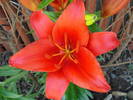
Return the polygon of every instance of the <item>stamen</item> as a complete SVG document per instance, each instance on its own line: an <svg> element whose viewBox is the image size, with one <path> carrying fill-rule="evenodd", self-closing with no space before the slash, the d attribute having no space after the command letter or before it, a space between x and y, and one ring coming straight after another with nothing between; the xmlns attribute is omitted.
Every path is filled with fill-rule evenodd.
<svg viewBox="0 0 133 100"><path fill-rule="evenodd" d="M71 54L70 56L69 54L69 59L75 63L75 64L79 63L77 59L72 58Z"/></svg>
<svg viewBox="0 0 133 100"><path fill-rule="evenodd" d="M56 43L54 43L57 48L59 48L59 49L64 51L65 49L61 47L61 46Z"/></svg>
<svg viewBox="0 0 133 100"><path fill-rule="evenodd" d="M71 53L75 53L73 52L77 51L77 48L74 49L69 52Z"/></svg>
<svg viewBox="0 0 133 100"><path fill-rule="evenodd" d="M51 55L53 56L56 57L54 56L59 56L63 54L64 53L58 53Z"/></svg>
<svg viewBox="0 0 133 100"><path fill-rule="evenodd" d="M76 64L79 63L77 59L75 57L74 58L72 53L76 52L76 54L79 50L79 47L80 45L78 40L76 46L73 50L71 47L71 45L69 45L68 37L66 33L64 35L64 45L62 48L60 45L53 41L52 37L50 36L49 35L49 40L52 41L53 44L59 49L61 49L59 51L61 52L57 53L56 53L50 56L51 55L46 54L45 57L49 59L52 59L50 58L62 55L62 57L59 62L58 64L60 65L66 58L67 57ZM58 65L57 67L59 67Z"/></svg>
<svg viewBox="0 0 133 100"><path fill-rule="evenodd" d="M65 45L65 49L67 49L67 41L68 43L67 38L67 34L65 32L64 37Z"/></svg>
<svg viewBox="0 0 133 100"><path fill-rule="evenodd" d="M62 63L67 56L67 54L65 54L61 59L59 63L60 65Z"/></svg>
<svg viewBox="0 0 133 100"><path fill-rule="evenodd" d="M79 42L77 42L76 47L76 48L70 51L70 53L74 53L76 50L76 54L79 50Z"/></svg>

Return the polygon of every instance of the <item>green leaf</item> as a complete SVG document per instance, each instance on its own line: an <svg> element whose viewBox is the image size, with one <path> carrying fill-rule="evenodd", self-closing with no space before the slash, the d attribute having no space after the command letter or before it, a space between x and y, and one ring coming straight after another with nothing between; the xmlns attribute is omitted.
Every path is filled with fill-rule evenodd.
<svg viewBox="0 0 133 100"><path fill-rule="evenodd" d="M75 92L79 92L75 90L77 89L74 84L71 83L68 88L66 92L65 96L63 100L77 100L78 98L78 93Z"/></svg>
<svg viewBox="0 0 133 100"><path fill-rule="evenodd" d="M97 23L95 23L97 21L101 19L101 12L100 11L95 12L94 14L90 14L88 18L88 21L86 21L86 24L88 23L89 24L88 27L91 32L102 32L102 28L101 27L99 27L99 25ZM88 15L86 14L86 15ZM86 17L87 17L87 16Z"/></svg>
<svg viewBox="0 0 133 100"><path fill-rule="evenodd" d="M5 85L12 82L17 81L21 78L27 75L29 73L26 71L24 71L20 73L7 79L3 82L0 82L0 85Z"/></svg>
<svg viewBox="0 0 133 100"><path fill-rule="evenodd" d="M92 98L93 100L93 96L90 91L86 90L87 89L80 88L77 86L71 83L68 88L66 92L64 98L63 96L63 100L89 100L89 98Z"/></svg>
<svg viewBox="0 0 133 100"><path fill-rule="evenodd" d="M58 12L46 11L43 12L47 15L48 15L48 16L51 20L55 22L60 15L62 13Z"/></svg>
<svg viewBox="0 0 133 100"><path fill-rule="evenodd" d="M14 100L36 100L34 98L26 97L21 97L17 99Z"/></svg>
<svg viewBox="0 0 133 100"><path fill-rule="evenodd" d="M70 3L74 0L69 0L69 4Z"/></svg>
<svg viewBox="0 0 133 100"><path fill-rule="evenodd" d="M18 91L17 87L16 82L11 82L9 86L9 83L8 86L5 87L8 87L8 90L14 92L15 93L19 92Z"/></svg>
<svg viewBox="0 0 133 100"><path fill-rule="evenodd" d="M91 32L102 32L102 29L98 26L99 25L95 23L89 26L88 27Z"/></svg>
<svg viewBox="0 0 133 100"><path fill-rule="evenodd" d="M97 11L94 13L97 17L96 21L100 20L101 18L101 11Z"/></svg>
<svg viewBox="0 0 133 100"><path fill-rule="evenodd" d="M42 0L38 6L38 9L42 9L50 4L53 0Z"/></svg>
<svg viewBox="0 0 133 100"><path fill-rule="evenodd" d="M30 94L29 96L25 96L25 97L16 93L13 92L5 89L6 88L0 87L0 100L1 100L1 97L3 97L3 99L2 100L36 100L34 98L30 97Z"/></svg>
<svg viewBox="0 0 133 100"><path fill-rule="evenodd" d="M103 56L101 55L97 57L98 61L100 61L100 62L105 60Z"/></svg>
<svg viewBox="0 0 133 100"><path fill-rule="evenodd" d="M9 65L3 65L5 66L0 66L0 76L12 76L17 74L21 72L21 70L19 69L14 68L7 66Z"/></svg>
<svg viewBox="0 0 133 100"><path fill-rule="evenodd" d="M86 94L92 99L94 99L94 98L91 92L87 90L85 90Z"/></svg>
<svg viewBox="0 0 133 100"><path fill-rule="evenodd" d="M23 96L21 95L19 95L15 93L8 91L3 88L0 88L0 95L1 95L8 98L19 98Z"/></svg>
<svg viewBox="0 0 133 100"><path fill-rule="evenodd" d="M8 70L6 71L0 71L0 76L12 76L17 74L21 71L15 70Z"/></svg>
<svg viewBox="0 0 133 100"><path fill-rule="evenodd" d="M39 79L38 78L38 82L41 84L44 84L46 77L46 73L43 73Z"/></svg>

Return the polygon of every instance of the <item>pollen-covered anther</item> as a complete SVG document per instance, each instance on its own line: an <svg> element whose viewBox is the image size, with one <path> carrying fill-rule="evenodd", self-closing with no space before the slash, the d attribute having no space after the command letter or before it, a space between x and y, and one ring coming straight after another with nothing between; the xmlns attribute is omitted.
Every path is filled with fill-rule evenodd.
<svg viewBox="0 0 133 100"><path fill-rule="evenodd" d="M59 52L51 55L52 57L61 56L62 56L62 57L59 62L58 64L61 64L64 60L68 58L69 59L73 62L77 64L78 62L78 61L73 55L73 53L77 53L79 49L79 42L77 42L77 44L75 48L76 49L71 49L71 46L69 42L68 44L68 38L66 34L64 34L64 46L60 46L60 45L54 42L53 42L55 46L59 49Z"/></svg>

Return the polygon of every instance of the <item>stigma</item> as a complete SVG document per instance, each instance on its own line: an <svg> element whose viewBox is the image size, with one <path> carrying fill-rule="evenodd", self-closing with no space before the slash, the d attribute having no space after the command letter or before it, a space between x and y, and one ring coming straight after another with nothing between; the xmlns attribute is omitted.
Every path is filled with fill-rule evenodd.
<svg viewBox="0 0 133 100"><path fill-rule="evenodd" d="M58 64L62 64L62 62L66 59L68 59L76 64L78 64L78 61L74 55L74 53L77 53L79 49L79 43L77 42L76 46L73 50L70 43L68 40L67 34L64 34L64 44L65 45L61 46L55 42L52 43L59 49L59 52L51 55L53 57L62 56L62 57L59 62Z"/></svg>

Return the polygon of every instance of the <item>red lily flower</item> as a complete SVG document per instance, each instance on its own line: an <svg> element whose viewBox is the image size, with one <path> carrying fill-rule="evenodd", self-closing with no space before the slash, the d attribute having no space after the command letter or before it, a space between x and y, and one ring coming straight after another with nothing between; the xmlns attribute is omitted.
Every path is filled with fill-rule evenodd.
<svg viewBox="0 0 133 100"><path fill-rule="evenodd" d="M111 32L97 32L92 34L88 34L88 29L86 25L85 24L85 9L82 0L77 0L73 2L64 10L64 11L57 21L54 23L41 11L37 11L32 14L30 18L30 22L37 35L39 39L39 40L36 41L30 44L21 50L13 56L10 59L8 63L14 67L30 71L49 72L47 73L46 84L46 97L51 98L56 100L60 100L61 98L64 94L69 84L69 82L71 82L83 88L85 88L93 91L102 92L108 92L110 89L110 87L106 81L100 66L95 56L99 55L115 48L119 45L119 42L117 38L115 33Z"/></svg>
<svg viewBox="0 0 133 100"><path fill-rule="evenodd" d="M117 13L122 9L128 4L130 0L103 0L103 4L102 13L102 17L106 17L111 16Z"/></svg>
<svg viewBox="0 0 133 100"><path fill-rule="evenodd" d="M49 4L58 11L64 10L66 7L69 1L70 0L55 0L51 3Z"/></svg>

